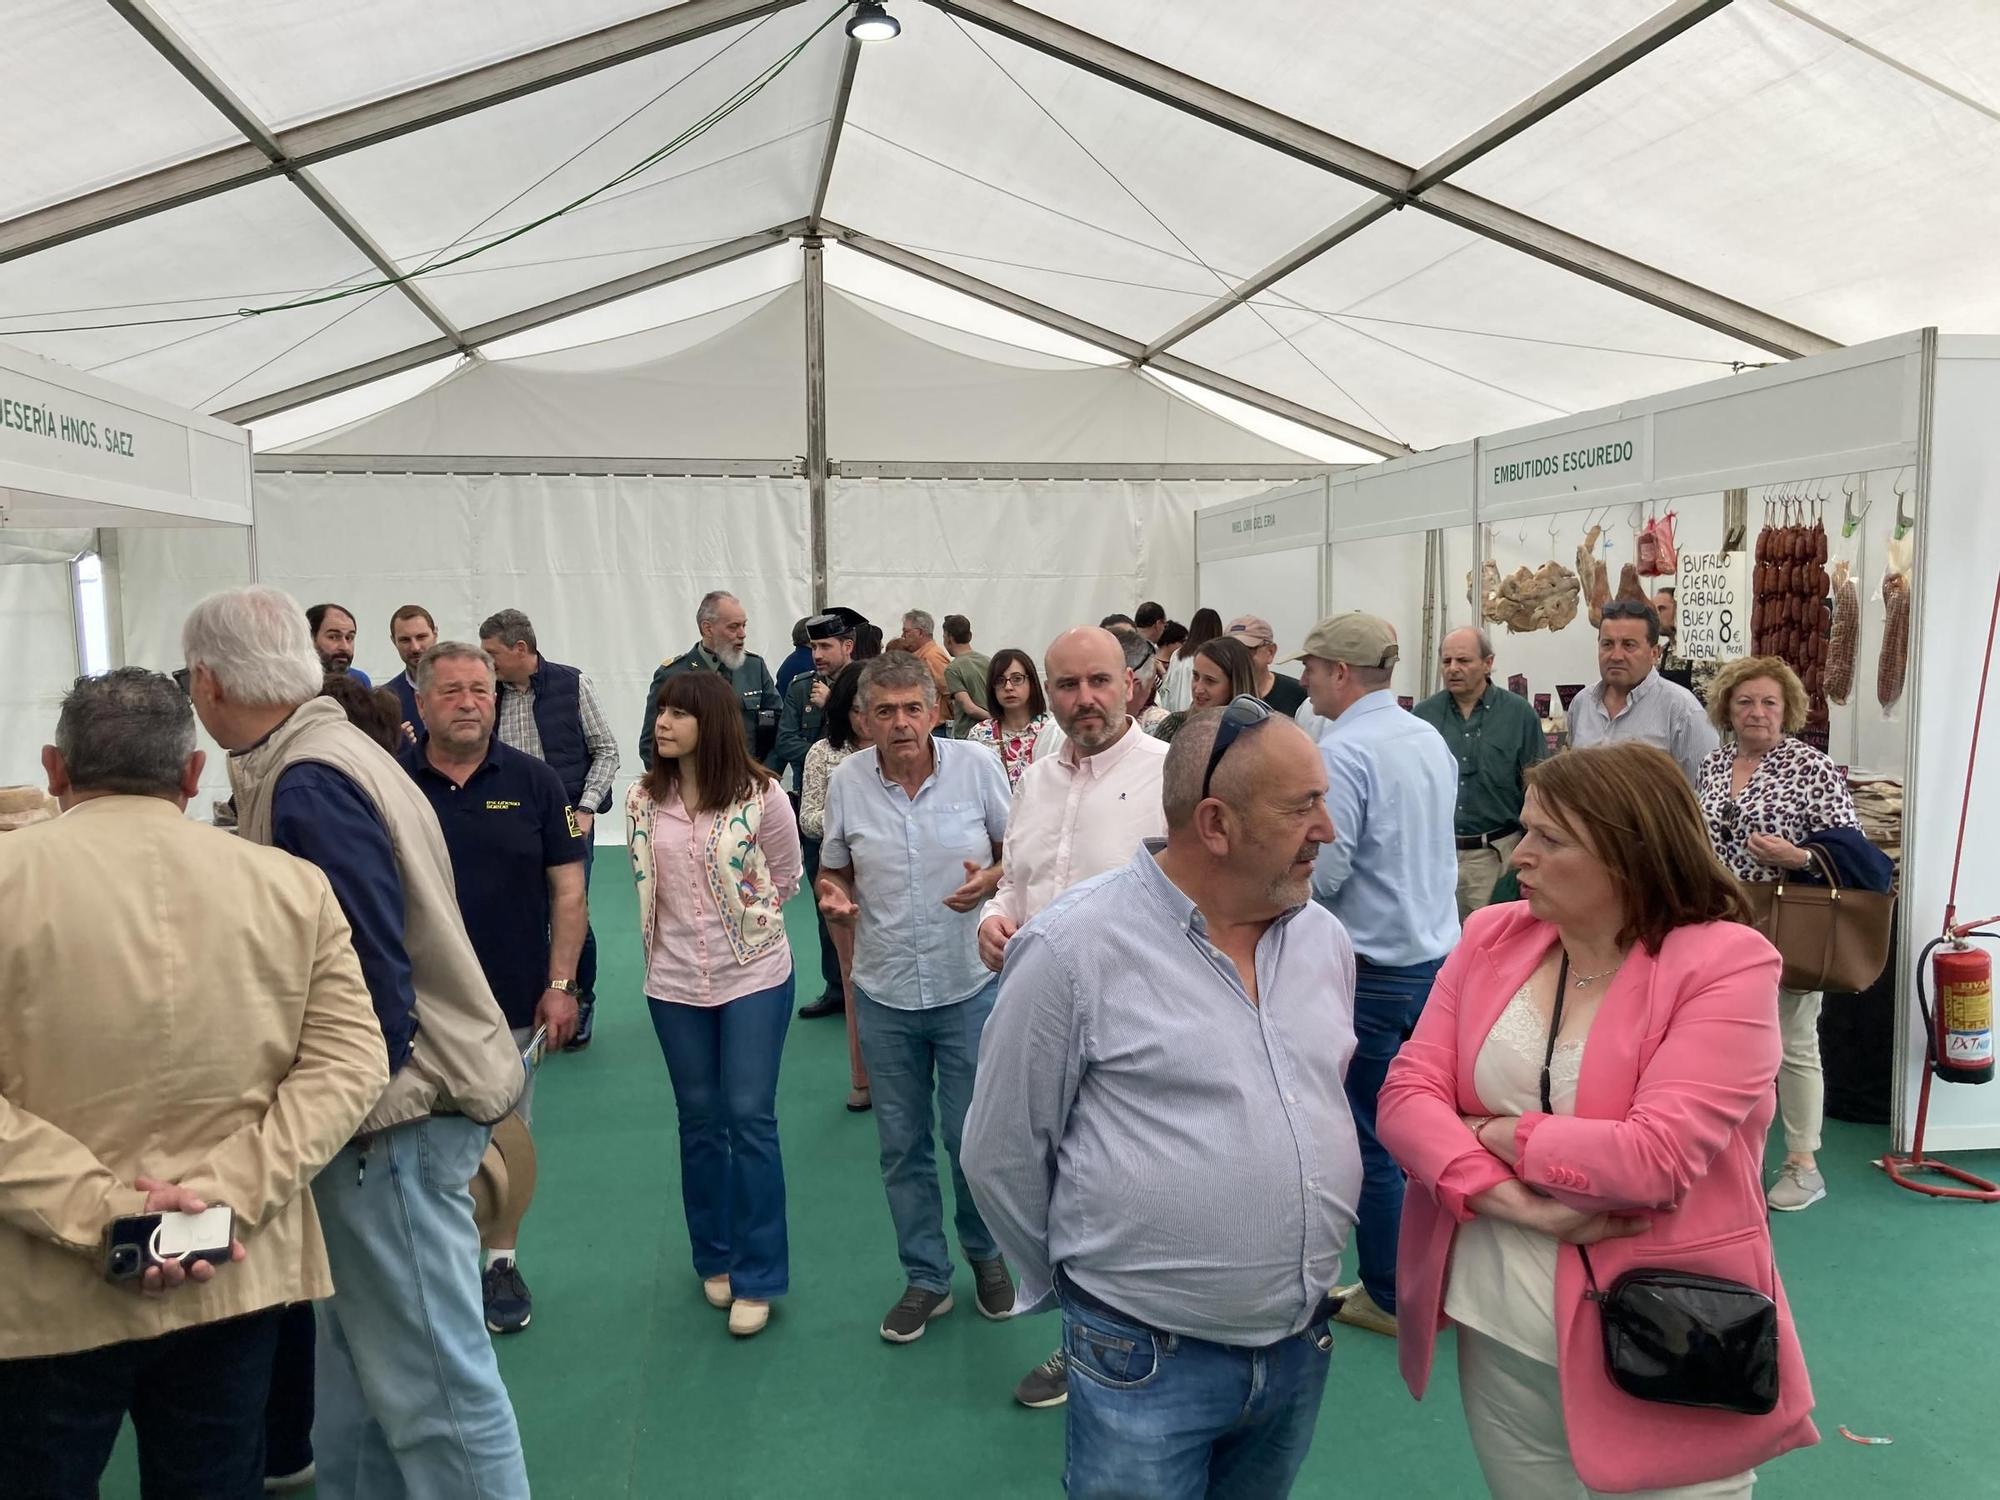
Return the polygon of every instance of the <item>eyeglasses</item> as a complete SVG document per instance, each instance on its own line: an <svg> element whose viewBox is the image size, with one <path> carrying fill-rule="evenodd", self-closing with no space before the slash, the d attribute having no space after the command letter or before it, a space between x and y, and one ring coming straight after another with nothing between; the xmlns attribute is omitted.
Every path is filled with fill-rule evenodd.
<svg viewBox="0 0 2000 1500"><path fill-rule="evenodd" d="M1224 711L1205 770L1201 796L1204 801L1210 796L1213 777L1219 763L1226 752L1246 730L1262 723L1271 717L1272 711L1268 704L1253 696L1241 695L1232 700Z"/></svg>
<svg viewBox="0 0 2000 1500"><path fill-rule="evenodd" d="M1023 673L1015 672L1002 676L998 681L998 687L1025 687L1029 685L1029 680Z"/></svg>

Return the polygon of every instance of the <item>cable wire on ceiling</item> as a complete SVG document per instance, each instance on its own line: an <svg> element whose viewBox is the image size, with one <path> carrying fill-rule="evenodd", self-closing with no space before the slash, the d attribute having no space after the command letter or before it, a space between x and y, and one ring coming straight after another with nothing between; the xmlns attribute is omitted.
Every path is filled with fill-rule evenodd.
<svg viewBox="0 0 2000 1500"><path fill-rule="evenodd" d="M964 38L1151 219L1214 278L1225 293L1233 293L1237 283L1212 266L1129 185L1068 128L1066 124L949 11L946 16ZM1334 376L1255 306L1250 310L1300 358L1379 431L1401 444L1402 440L1391 427L1352 394Z"/></svg>
<svg viewBox="0 0 2000 1500"><path fill-rule="evenodd" d="M394 287L482 255L586 206L688 146L753 100L788 70L819 35L849 10L843 3L794 46L729 98L666 143L591 192L488 241L415 271L377 278L351 286L273 304L239 308L233 313L187 315L104 324L8 330L9 337L189 323L235 317L255 317L343 300Z"/></svg>

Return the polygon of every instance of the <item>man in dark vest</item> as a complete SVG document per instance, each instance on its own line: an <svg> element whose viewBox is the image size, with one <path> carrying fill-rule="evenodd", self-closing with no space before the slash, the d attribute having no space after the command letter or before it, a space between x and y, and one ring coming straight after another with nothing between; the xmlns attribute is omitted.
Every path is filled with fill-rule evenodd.
<svg viewBox="0 0 2000 1500"><path fill-rule="evenodd" d="M494 659L499 688L497 734L502 743L545 761L560 775L584 836L584 877L587 890L594 846L593 817L609 807L620 758L613 733L588 679L576 668L542 658L531 620L520 610L506 609L489 616L480 626L481 645ZM578 1022L565 1050L578 1051L590 1044L594 1020L594 986L597 964L595 933L587 927L577 968Z"/></svg>
<svg viewBox="0 0 2000 1500"><path fill-rule="evenodd" d="M853 660L855 627L868 622L852 609L834 608L805 621L814 672L795 679L787 690L773 762L780 776L790 767L795 787L802 785L803 764L812 744L824 736L824 708L833 678ZM818 998L799 1009L801 1018L815 1018L842 1013L846 999L837 956L824 916L816 911L825 988ZM817 882L819 839L801 838L808 882Z"/></svg>
<svg viewBox="0 0 2000 1500"><path fill-rule="evenodd" d="M661 685L667 678L684 671L703 670L716 672L729 680L741 703L746 740L753 757L777 769L775 753L781 706L777 687L763 658L746 650L747 614L737 597L724 591L713 591L703 597L696 612L699 641L684 654L666 661L655 671L648 689L639 745L642 766L652 768L655 710Z"/></svg>

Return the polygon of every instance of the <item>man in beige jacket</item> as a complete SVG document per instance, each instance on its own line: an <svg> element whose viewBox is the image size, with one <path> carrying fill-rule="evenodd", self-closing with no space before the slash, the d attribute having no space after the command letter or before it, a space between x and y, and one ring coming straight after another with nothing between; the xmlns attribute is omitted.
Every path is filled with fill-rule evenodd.
<svg viewBox="0 0 2000 1500"><path fill-rule="evenodd" d="M127 1412L136 1426L143 1486L149 1496L250 1497L262 1487L265 1387L282 1307L331 1292L328 1263L307 1183L350 1137L387 1082L383 1049L343 915L324 876L308 864L185 819L203 764L187 699L168 677L126 668L79 684L67 696L44 766L64 815L0 839L0 1492L23 1495L93 1494ZM116 1217L215 1204L233 1209L239 1260L185 1276L173 1265L152 1289L106 1282L104 1233Z"/></svg>
<svg viewBox="0 0 2000 1500"><path fill-rule="evenodd" d="M337 1290L318 1310L312 1445L320 1500L527 1500L528 1485L515 1416L488 1337L481 1296L479 1240L469 1188L495 1122L510 1112L526 1081L522 1061L471 945L457 902L450 860L435 812L403 768L319 692L322 675L297 601L278 589L256 586L215 593L196 606L183 626L183 646L195 712L228 757L242 839L285 850L320 866L349 921L391 1076L354 1141L339 1152L313 1185ZM295 1426L300 1413L272 1412L276 1427ZM281 1384L302 1350L279 1356Z"/></svg>

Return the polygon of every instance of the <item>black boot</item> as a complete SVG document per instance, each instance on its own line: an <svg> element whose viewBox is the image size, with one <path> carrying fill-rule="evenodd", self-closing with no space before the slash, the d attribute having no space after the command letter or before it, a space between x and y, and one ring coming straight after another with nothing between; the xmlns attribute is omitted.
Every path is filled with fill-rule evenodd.
<svg viewBox="0 0 2000 1500"><path fill-rule="evenodd" d="M796 1014L802 1019L815 1019L844 1013L846 1006L846 1000L844 995L828 990L816 1000L800 1008Z"/></svg>
<svg viewBox="0 0 2000 1500"><path fill-rule="evenodd" d="M579 1052L591 1044L594 1019L594 995L579 996L577 1025L573 1035L563 1049L567 1052Z"/></svg>

